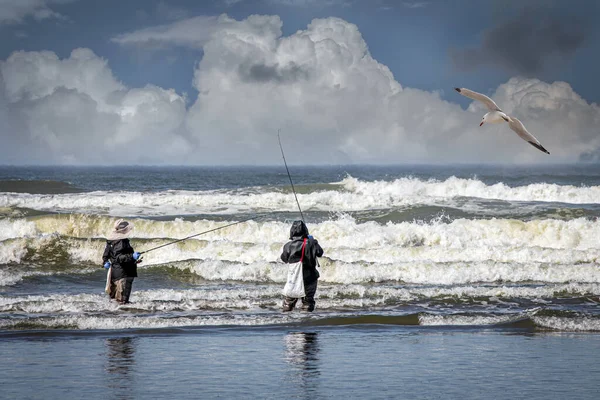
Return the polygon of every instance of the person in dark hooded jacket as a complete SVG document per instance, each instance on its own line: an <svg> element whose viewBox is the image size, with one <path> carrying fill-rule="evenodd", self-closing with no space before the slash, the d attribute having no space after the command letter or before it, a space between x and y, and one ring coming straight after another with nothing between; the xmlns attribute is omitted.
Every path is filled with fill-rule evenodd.
<svg viewBox="0 0 600 400"><path fill-rule="evenodd" d="M134 251L130 243L128 238L134 225L121 219L115 222L114 228L108 235L105 249L103 255L104 268L108 269L111 268L111 281L109 293L111 299L114 299L121 304L125 304L129 303L133 280L137 276L137 264L142 261L139 253Z"/></svg>
<svg viewBox="0 0 600 400"><path fill-rule="evenodd" d="M305 297L301 297L302 303L302 310L312 312L315 307L315 301L314 297L316 292L319 273L316 268L318 264L317 257L323 256L323 250L316 239L309 235L308 229L303 221L299 220L293 222L290 231L290 241L284 245L282 253L280 257L283 262L291 264L299 262L301 257L303 261L303 276L305 291ZM297 302L298 298L292 298L285 296L283 303L283 311L286 312L293 310ZM305 240L306 242L304 253L304 257L302 258L302 248Z"/></svg>

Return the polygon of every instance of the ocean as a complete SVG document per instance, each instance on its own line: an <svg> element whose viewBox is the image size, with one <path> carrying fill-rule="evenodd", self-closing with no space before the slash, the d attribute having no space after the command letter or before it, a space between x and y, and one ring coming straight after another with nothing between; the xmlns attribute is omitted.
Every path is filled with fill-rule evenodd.
<svg viewBox="0 0 600 400"><path fill-rule="evenodd" d="M277 261L292 222L300 218L285 167L0 167L0 398L313 398L495 398L594 399L599 391L600 321L600 245L600 165L524 166L344 166L310 167L289 165L307 226L324 250L314 313L281 313L282 292L287 266ZM226 225L248 220L145 253L133 286L131 304L118 306L103 293L106 276L101 259L107 234L117 218L124 218L135 224L131 242L136 251L143 251Z"/></svg>

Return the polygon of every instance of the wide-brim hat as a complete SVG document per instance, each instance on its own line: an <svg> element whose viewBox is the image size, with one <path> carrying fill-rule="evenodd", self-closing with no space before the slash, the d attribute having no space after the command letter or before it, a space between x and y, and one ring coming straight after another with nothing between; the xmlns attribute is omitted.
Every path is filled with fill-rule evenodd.
<svg viewBox="0 0 600 400"><path fill-rule="evenodd" d="M122 219L120 219L115 222L113 229L107 236L107 240L115 240L124 239L129 237L133 228L133 224L129 222Z"/></svg>

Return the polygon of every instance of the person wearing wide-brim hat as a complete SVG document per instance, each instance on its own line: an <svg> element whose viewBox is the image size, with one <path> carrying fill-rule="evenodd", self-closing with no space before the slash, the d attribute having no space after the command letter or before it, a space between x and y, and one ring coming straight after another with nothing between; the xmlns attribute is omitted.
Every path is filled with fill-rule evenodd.
<svg viewBox="0 0 600 400"><path fill-rule="evenodd" d="M111 297L121 304L128 304L134 278L137 277L137 264L142 261L139 253L134 251L128 239L133 229L133 224L120 218L114 225L113 229L108 233L106 245L103 255L104 268L109 269L106 291Z"/></svg>

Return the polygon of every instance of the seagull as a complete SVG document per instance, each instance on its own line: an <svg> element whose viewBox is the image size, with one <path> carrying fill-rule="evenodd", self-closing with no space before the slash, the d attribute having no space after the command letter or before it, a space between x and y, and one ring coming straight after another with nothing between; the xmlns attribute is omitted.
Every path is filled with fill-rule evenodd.
<svg viewBox="0 0 600 400"><path fill-rule="evenodd" d="M455 88L456 91L462 95L481 102L486 106L489 112L484 115L480 124L481 127L485 122L492 123L498 123L507 122L510 128L520 137L536 148L545 153L550 154L532 134L528 132L522 122L515 117L511 117L504 113L492 99L480 93L464 88Z"/></svg>

